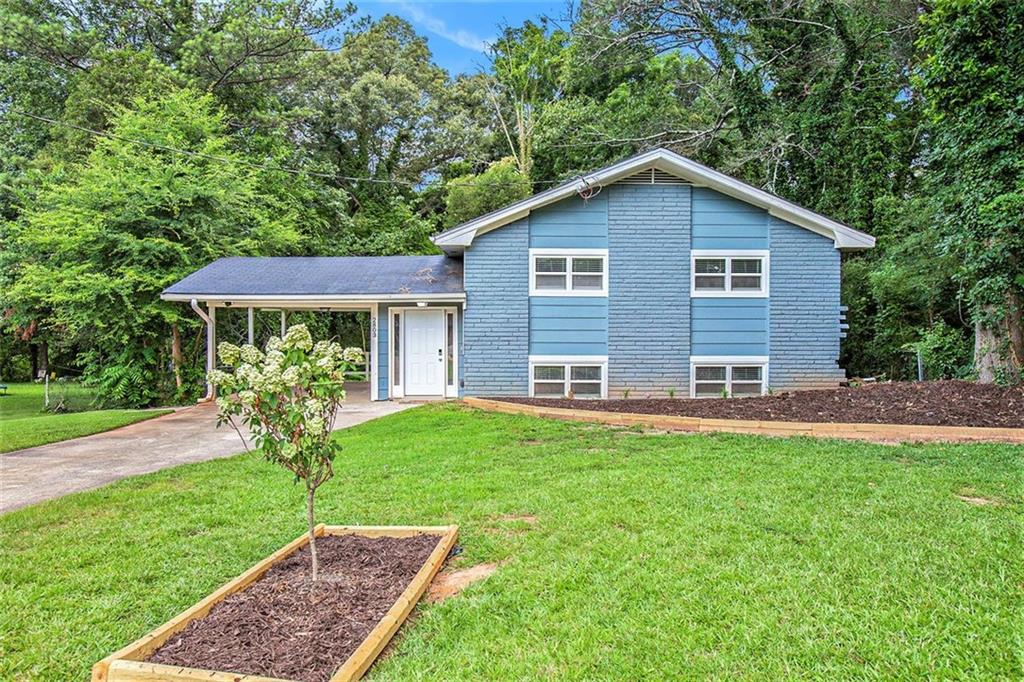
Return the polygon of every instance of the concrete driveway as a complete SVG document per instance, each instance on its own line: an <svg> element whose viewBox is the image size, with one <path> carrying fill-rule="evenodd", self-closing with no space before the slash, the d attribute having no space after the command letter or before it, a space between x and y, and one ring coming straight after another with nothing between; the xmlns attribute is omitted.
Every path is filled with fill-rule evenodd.
<svg viewBox="0 0 1024 682"><path fill-rule="evenodd" d="M98 487L119 479L186 463L202 461L237 454L245 449L238 434L228 426L216 428L216 407L210 403L180 409L171 414L94 435L8 453L0 454L0 513L71 493ZM409 403L369 402L365 385L347 386L348 398L336 421L336 429L352 426L411 407Z"/></svg>

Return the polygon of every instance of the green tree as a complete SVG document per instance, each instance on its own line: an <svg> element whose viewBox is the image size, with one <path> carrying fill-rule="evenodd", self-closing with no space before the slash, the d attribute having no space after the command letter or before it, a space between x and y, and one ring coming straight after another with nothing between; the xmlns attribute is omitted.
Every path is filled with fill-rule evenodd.
<svg viewBox="0 0 1024 682"><path fill-rule="evenodd" d="M122 110L113 120L110 137L101 138L85 162L55 173L19 220L6 224L3 235L5 280L0 306L12 311L6 325L26 325L36 320L76 348L87 379L99 385L109 400L131 405L144 405L174 390L166 368L173 360L179 384L182 372L179 328L196 324L184 306L161 302L158 295L165 287L220 256L287 252L300 242L301 199L267 190L267 178L235 149L227 133L224 112L216 108L212 97L185 88L158 99L136 101L135 108Z"/></svg>
<svg viewBox="0 0 1024 682"><path fill-rule="evenodd" d="M525 178L531 178L534 150L534 140L538 119L544 105L557 99L559 93L560 71L569 35L560 30L548 31L545 23L538 24L528 21L518 28L506 27L501 36L491 45L491 70L493 77L488 92L498 125L500 135L508 145L508 152L514 159L519 172Z"/></svg>
<svg viewBox="0 0 1024 682"><path fill-rule="evenodd" d="M958 261L956 276L975 324L975 368L981 381L1020 380L1024 359L1024 232L1021 220L1024 206L1024 5L1010 0L938 0L924 18L920 47L927 54L921 68L921 84L930 116L930 149L928 157L928 188L936 202L943 250Z"/></svg>
<svg viewBox="0 0 1024 682"><path fill-rule="evenodd" d="M472 219L528 196L531 194L531 183L519 172L515 159L508 157L491 164L483 173L462 175L446 182L446 205L443 225L447 228Z"/></svg>

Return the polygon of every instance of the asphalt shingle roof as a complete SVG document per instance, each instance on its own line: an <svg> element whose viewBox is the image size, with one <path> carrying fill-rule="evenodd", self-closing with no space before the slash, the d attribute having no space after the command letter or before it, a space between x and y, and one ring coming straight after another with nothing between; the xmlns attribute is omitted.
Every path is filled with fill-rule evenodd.
<svg viewBox="0 0 1024 682"><path fill-rule="evenodd" d="M445 256L387 256L383 257L240 257L222 258L188 276L165 290L163 294L182 295L245 296L301 295L454 294L464 293L462 260Z"/></svg>

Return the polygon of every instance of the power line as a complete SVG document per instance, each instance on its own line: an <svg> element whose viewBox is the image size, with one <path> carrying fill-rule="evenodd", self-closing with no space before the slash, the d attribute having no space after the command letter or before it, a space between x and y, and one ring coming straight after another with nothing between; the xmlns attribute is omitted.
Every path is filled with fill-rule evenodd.
<svg viewBox="0 0 1024 682"><path fill-rule="evenodd" d="M247 160L213 155L127 137L104 131L99 131L75 124L8 107L7 113L11 113L52 125L63 126L93 135L144 147L223 163L243 165L260 170L318 177L335 180L343 180L356 183L362 182L414 188L424 185L419 182L382 179L377 178L350 176L279 166L269 166ZM528 184L532 186L539 186L559 184L559 181L533 181L525 180L518 182L458 182L458 186L469 186L492 187Z"/></svg>

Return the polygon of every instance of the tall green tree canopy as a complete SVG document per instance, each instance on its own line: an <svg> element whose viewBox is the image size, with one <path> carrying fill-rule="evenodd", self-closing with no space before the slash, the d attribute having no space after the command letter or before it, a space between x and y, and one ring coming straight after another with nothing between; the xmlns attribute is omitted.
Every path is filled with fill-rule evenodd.
<svg viewBox="0 0 1024 682"><path fill-rule="evenodd" d="M43 187L19 220L9 223L4 234L5 303L13 313L10 322L27 324L38 318L83 349L78 356L88 373L119 402L145 404L154 399L162 384L160 375L169 358L165 348L168 324L191 323L191 313L184 306L159 301L160 291L218 256L288 253L300 245L301 198L274 185L278 179L248 165L227 133L224 114L211 97L183 88L160 98L138 101L113 119L110 136L101 138L85 161L68 168Z"/></svg>
<svg viewBox="0 0 1024 682"><path fill-rule="evenodd" d="M921 73L922 90L931 120L927 175L927 190L935 197L942 251L958 261L955 277L976 322L976 365L985 380L1008 376L1019 378L1024 362L1024 208L1024 5L1010 0L939 0L924 20L920 45L926 55Z"/></svg>

